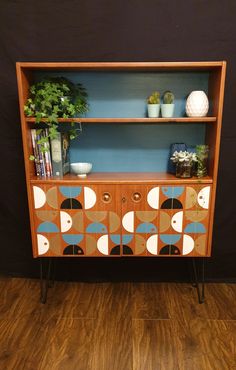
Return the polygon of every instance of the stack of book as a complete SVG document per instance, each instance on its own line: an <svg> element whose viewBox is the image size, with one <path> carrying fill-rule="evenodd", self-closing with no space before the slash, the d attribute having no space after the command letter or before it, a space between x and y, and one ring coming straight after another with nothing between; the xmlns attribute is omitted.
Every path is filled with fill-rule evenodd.
<svg viewBox="0 0 236 370"><path fill-rule="evenodd" d="M59 132L55 139L48 139L48 128L38 130L36 129L31 129L31 135L35 166L35 172L38 177L43 177L62 176L69 172L69 137L68 133L64 132Z"/></svg>

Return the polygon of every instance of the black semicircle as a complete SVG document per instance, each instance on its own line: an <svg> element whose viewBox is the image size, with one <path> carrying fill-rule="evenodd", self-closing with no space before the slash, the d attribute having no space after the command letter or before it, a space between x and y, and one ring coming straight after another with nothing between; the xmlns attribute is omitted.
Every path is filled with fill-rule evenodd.
<svg viewBox="0 0 236 370"><path fill-rule="evenodd" d="M120 245L116 245L118 246L113 247L110 253L110 255L120 255Z"/></svg>
<svg viewBox="0 0 236 370"><path fill-rule="evenodd" d="M125 245L122 246L123 254L124 255L133 255L133 251L132 250L129 246Z"/></svg>
<svg viewBox="0 0 236 370"><path fill-rule="evenodd" d="M63 254L64 255L84 255L84 251L83 250L80 246L74 245L69 245L64 249Z"/></svg>
<svg viewBox="0 0 236 370"><path fill-rule="evenodd" d="M166 200L162 203L161 208L162 209L181 209L183 208L182 204L178 199L174 198L170 198Z"/></svg>
<svg viewBox="0 0 236 370"><path fill-rule="evenodd" d="M64 209L82 209L82 207L81 203L77 200L73 198L69 198L65 199L61 204L61 207L59 208Z"/></svg>
<svg viewBox="0 0 236 370"><path fill-rule="evenodd" d="M174 245L167 245L163 247L162 247L159 254L162 255L180 255L180 251L179 248Z"/></svg>

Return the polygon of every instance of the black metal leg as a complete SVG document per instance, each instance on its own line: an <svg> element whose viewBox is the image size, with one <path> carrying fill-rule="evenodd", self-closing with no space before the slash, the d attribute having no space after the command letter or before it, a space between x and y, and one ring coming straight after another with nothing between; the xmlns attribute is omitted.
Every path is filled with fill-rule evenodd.
<svg viewBox="0 0 236 370"><path fill-rule="evenodd" d="M192 260L193 270L195 282L194 286L196 287L198 296L198 300L200 304L204 303L205 297L204 295L205 291L205 262L204 258L201 258L200 264L201 266L201 270L200 275L201 275L200 280L199 282L198 274L199 276L199 271L197 268L195 259L193 256ZM197 259L199 260L199 258Z"/></svg>
<svg viewBox="0 0 236 370"><path fill-rule="evenodd" d="M46 257L40 259L40 284L41 290L40 299L41 303L45 304L47 299L47 295L48 289L51 285L50 283L52 268L52 259L48 257ZM54 266L54 261L53 264Z"/></svg>

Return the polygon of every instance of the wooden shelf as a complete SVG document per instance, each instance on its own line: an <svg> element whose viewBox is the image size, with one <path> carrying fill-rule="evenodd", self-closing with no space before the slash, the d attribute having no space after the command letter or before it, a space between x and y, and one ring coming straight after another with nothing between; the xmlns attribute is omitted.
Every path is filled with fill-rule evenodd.
<svg viewBox="0 0 236 370"><path fill-rule="evenodd" d="M31 178L31 184L44 183L51 184L68 184L78 182L85 184L88 183L101 184L105 183L112 184L137 184L178 184L210 184L213 182L212 178L208 176L203 178L191 177L193 178L176 178L176 176L168 173L160 172L139 172L96 172L88 174L86 178L81 178L73 174L67 174L62 178L55 177L49 178L38 178L35 176Z"/></svg>
<svg viewBox="0 0 236 370"><path fill-rule="evenodd" d="M123 118L125 117L117 118L108 117L100 118L95 117L93 118L60 118L59 117L58 122L62 123L65 122L69 122L74 121L72 122L91 123L157 123L155 124L162 123L176 123L174 122L181 123L209 123L216 122L216 117L211 116L213 117L184 117L162 118L147 118L139 117ZM35 123L35 118L31 117L26 117L26 122L31 123ZM43 123L46 120L42 120Z"/></svg>

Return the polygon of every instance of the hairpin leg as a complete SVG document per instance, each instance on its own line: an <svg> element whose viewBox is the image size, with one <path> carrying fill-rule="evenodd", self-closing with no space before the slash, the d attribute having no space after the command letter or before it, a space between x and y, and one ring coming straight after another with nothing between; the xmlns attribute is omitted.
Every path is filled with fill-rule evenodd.
<svg viewBox="0 0 236 370"><path fill-rule="evenodd" d="M48 288L52 286L54 282L54 261L52 261L52 258L48 257L44 257L46 258L40 258L40 286L41 290L40 295L40 299L41 303L45 304L47 300L47 298ZM52 270L53 272L53 278L52 283L50 282L52 274Z"/></svg>
<svg viewBox="0 0 236 370"><path fill-rule="evenodd" d="M193 272L195 282L194 286L196 287L198 296L198 300L200 304L204 303L205 297L204 292L205 294L205 261L202 257L200 262L199 260L201 268L200 274L199 272L199 269L197 269L195 258L193 256L192 260ZM200 275L200 279L199 281L199 276ZM198 258L197 258L198 260L200 259Z"/></svg>

